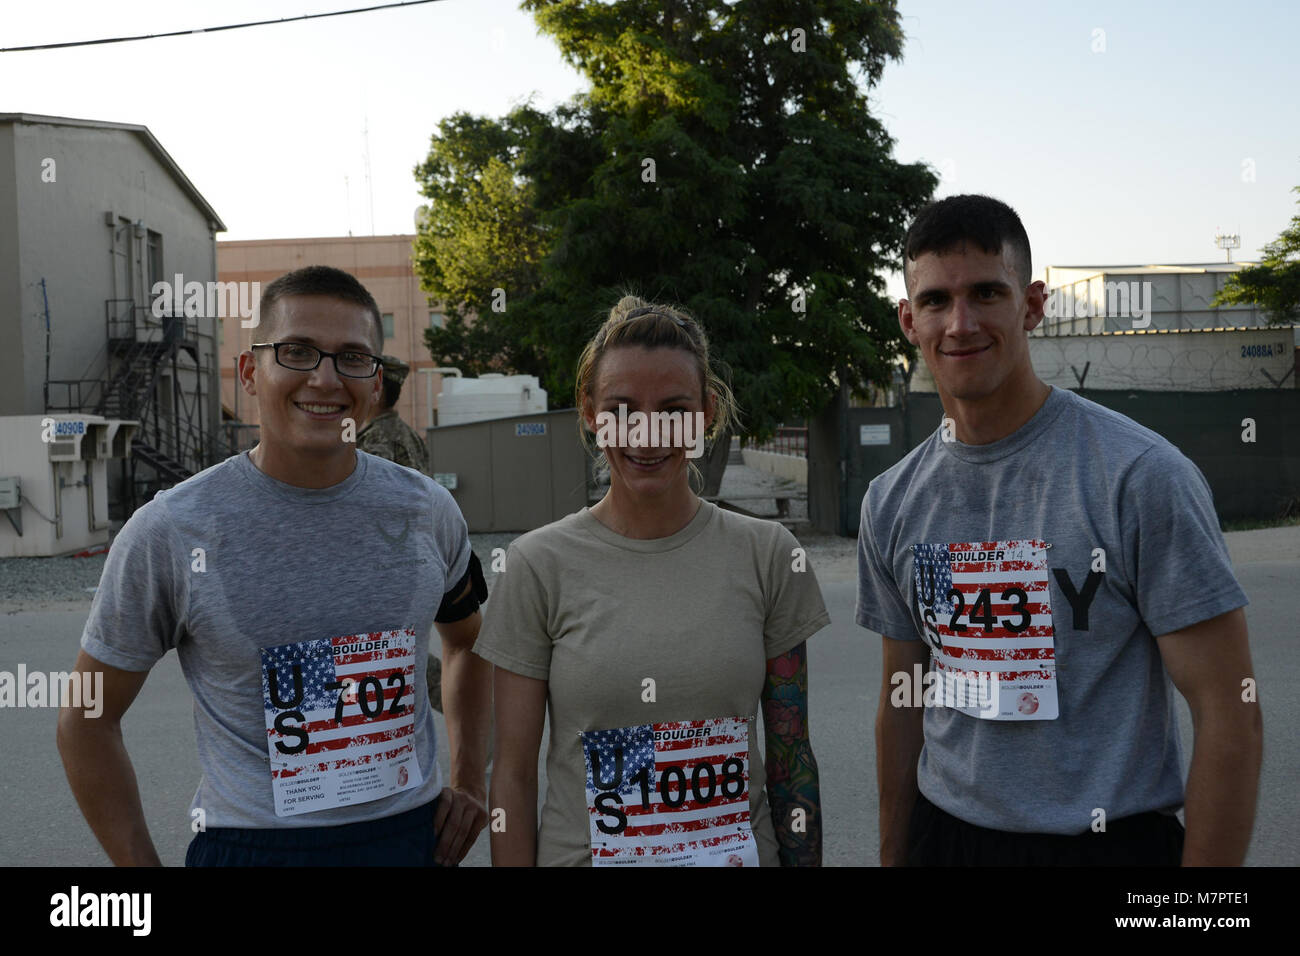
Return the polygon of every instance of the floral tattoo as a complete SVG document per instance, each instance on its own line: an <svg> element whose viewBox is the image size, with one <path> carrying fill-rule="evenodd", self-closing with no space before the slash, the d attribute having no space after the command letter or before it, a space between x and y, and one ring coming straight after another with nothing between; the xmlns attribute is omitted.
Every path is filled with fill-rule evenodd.
<svg viewBox="0 0 1300 956"><path fill-rule="evenodd" d="M782 866L821 866L822 846L818 768L809 742L807 722L807 665L805 644L801 643L788 653L768 660L762 703L765 730L767 787Z"/></svg>

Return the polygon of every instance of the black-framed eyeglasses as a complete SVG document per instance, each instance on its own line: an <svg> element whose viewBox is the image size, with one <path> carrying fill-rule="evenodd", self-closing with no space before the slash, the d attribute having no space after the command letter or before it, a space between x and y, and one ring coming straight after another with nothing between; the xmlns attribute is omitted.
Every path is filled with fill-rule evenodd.
<svg viewBox="0 0 1300 956"><path fill-rule="evenodd" d="M252 349L273 347L276 362L283 367L298 371L311 371L316 369L324 357L330 357L339 376L362 379L373 377L381 363L380 357L368 353L352 350L334 353L321 350L313 346L296 342L254 343Z"/></svg>

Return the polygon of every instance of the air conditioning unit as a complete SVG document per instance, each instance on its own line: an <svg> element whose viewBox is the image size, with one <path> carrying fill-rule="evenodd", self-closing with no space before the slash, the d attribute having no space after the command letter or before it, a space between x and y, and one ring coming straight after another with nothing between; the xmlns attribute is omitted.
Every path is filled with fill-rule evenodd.
<svg viewBox="0 0 1300 956"><path fill-rule="evenodd" d="M0 459L5 473L0 478L0 520L0 545L0 557L44 556L74 553L107 543L109 535L108 506L109 459L128 457L139 422L106 419L94 414L48 413L32 415L0 417Z"/></svg>
<svg viewBox="0 0 1300 956"><path fill-rule="evenodd" d="M93 430L90 426L90 420L85 417L66 417L46 416L47 420L53 419L52 424L45 423L42 438L48 442L49 461L78 461L88 458L94 458L94 438L86 442L87 436L93 436Z"/></svg>
<svg viewBox="0 0 1300 956"><path fill-rule="evenodd" d="M101 457L120 459L130 459L132 451L132 443L141 426L137 421L110 419L105 424L107 428L107 442L109 446L108 453Z"/></svg>

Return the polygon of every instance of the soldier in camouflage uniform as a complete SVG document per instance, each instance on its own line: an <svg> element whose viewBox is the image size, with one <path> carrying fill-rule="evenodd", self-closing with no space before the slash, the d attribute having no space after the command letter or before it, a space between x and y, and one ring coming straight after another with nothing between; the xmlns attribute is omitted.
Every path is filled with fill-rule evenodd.
<svg viewBox="0 0 1300 956"><path fill-rule="evenodd" d="M402 387L410 367L395 357L386 355L381 357L382 367L382 406L357 433L357 445L359 449L428 474L428 456L425 443L416 432L399 417L395 406L400 397ZM441 675L442 671L440 658L431 654L428 661L427 684L430 703L438 712L442 713Z"/></svg>
<svg viewBox="0 0 1300 956"><path fill-rule="evenodd" d="M428 474L428 458L425 444L416 431L404 422L394 408L400 396L402 386L409 371L409 366L392 356L382 356L383 372L383 387L382 406L357 433L357 445L359 449Z"/></svg>

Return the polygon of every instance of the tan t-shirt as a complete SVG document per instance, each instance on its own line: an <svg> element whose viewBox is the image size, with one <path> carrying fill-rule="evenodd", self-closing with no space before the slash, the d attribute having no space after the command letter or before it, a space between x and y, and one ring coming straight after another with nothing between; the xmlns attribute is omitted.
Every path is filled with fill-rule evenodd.
<svg viewBox="0 0 1300 956"><path fill-rule="evenodd" d="M786 653L830 622L813 571L792 552L799 546L792 533L776 522L744 517L702 501L693 521L671 537L645 540L625 538L603 525L585 509L518 538L507 552L505 570L493 590L475 652L502 669L548 682L550 744L547 760L548 787L539 825L538 865L592 865L592 839L582 732L682 721L748 718L750 819L762 865L778 865L777 848L764 787L763 746L754 730L768 660Z"/></svg>

